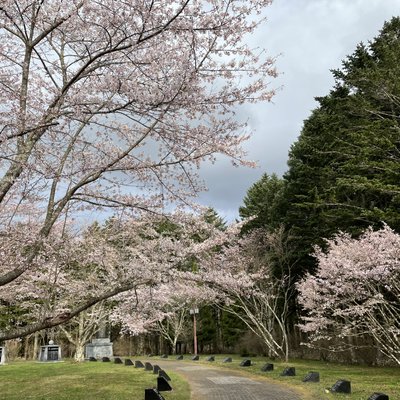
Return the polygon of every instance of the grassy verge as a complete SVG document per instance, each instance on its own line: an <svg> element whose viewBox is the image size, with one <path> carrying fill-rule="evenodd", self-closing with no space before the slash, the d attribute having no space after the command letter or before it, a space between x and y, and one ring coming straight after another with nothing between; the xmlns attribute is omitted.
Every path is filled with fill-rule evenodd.
<svg viewBox="0 0 400 400"><path fill-rule="evenodd" d="M10 400L49 400L53 399L62 400L137 400L144 399L144 388L156 387L156 375L141 369L136 369L132 366L128 366L110 363L95 362L75 363L68 361L57 363L40 363L20 361L0 366L0 398ZM188 400L190 396L189 385L178 375L171 373L173 392L163 392L163 396L168 400Z"/></svg>
<svg viewBox="0 0 400 400"><path fill-rule="evenodd" d="M367 400L373 392L381 392L387 394L391 400L400 400L400 368L356 366L305 360L293 360L288 363L273 361L259 357L249 357L253 365L249 367L240 367L240 362L244 359L236 355L217 355L213 365L229 369L238 370L256 375L265 377L275 382L292 387L300 391L306 400L316 399L321 400L336 399ZM326 393L325 388L331 388L336 381L342 379L349 380L351 383L352 394L340 394ZM320 376L320 383L302 382L303 378L311 371L319 372ZM296 376L292 377L284 377L280 376L285 367L290 367L296 368ZM264 372L260 371L261 367L266 363L274 363L274 370L270 372ZM221 363L225 357L232 357L233 363ZM212 363L206 361L206 355L200 358L201 363L208 364Z"/></svg>

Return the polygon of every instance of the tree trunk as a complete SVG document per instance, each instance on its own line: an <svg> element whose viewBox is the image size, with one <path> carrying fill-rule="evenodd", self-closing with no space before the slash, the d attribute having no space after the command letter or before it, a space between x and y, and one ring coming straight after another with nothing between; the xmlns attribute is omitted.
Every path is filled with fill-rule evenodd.
<svg viewBox="0 0 400 400"><path fill-rule="evenodd" d="M283 333L282 331L284 345L285 359L286 364L289 360L289 347L288 336L286 331L284 331Z"/></svg>
<svg viewBox="0 0 400 400"><path fill-rule="evenodd" d="M172 347L172 354L175 355L176 353L176 349L178 338L176 335L173 340Z"/></svg>
<svg viewBox="0 0 400 400"><path fill-rule="evenodd" d="M34 338L33 353L32 358L33 360L37 360L38 358L39 339L39 331L38 331L34 333Z"/></svg>
<svg viewBox="0 0 400 400"><path fill-rule="evenodd" d="M349 351L350 359L351 363L355 363L358 361L357 358L355 350L355 343L354 338L351 334L347 336L347 341L349 345Z"/></svg>
<svg viewBox="0 0 400 400"><path fill-rule="evenodd" d="M222 311L218 308L216 308L216 335L215 346L213 350L213 353L221 353L221 352L224 347L223 341L222 338L222 330L221 315Z"/></svg>
<svg viewBox="0 0 400 400"><path fill-rule="evenodd" d="M31 336L29 336L25 338L24 343L24 360L26 361L29 357L30 340Z"/></svg>
<svg viewBox="0 0 400 400"><path fill-rule="evenodd" d="M74 357L75 361L79 362L83 362L85 358L85 354L84 352L85 348L85 344L81 343L82 342L77 342L75 345L75 353Z"/></svg>

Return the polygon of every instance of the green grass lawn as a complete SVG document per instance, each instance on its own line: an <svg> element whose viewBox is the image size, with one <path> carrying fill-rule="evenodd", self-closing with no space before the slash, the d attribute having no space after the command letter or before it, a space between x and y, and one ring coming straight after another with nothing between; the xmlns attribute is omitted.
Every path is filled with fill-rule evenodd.
<svg viewBox="0 0 400 400"><path fill-rule="evenodd" d="M129 366L110 363L94 362L76 363L69 361L58 363L42 363L18 361L0 367L0 399L11 400L54 400L139 400L144 399L144 388L156 386L156 376L149 372ZM200 363L209 364L223 368L239 370L245 374L249 373L295 389L300 393L303 400L332 400L336 399L367 400L372 393L380 391L389 395L390 400L400 400L400 368L383 368L359 366L352 366L314 361L294 360L288 364L259 357L251 357L253 365L249 367L240 367L241 357L233 355L218 355L214 363L205 362L207 356L200 356ZM190 392L188 384L179 375L167 370L171 378L172 392L163 392L163 396L168 400L190 400ZM352 391L351 395L325 393L325 388L330 388L339 379L351 380ZM316 371L320 373L321 383L303 383L302 380L309 371ZM280 374L286 366L296 367L296 377L281 377ZM275 364L273 372L260 372L261 365L268 362ZM222 363L223 358L230 356L234 359L232 363ZM190 361L190 356L185 356L184 363ZM168 359L174 360L175 356Z"/></svg>
<svg viewBox="0 0 400 400"><path fill-rule="evenodd" d="M367 400L373 392L382 392L388 395L390 400L400 400L400 368L356 366L357 365L346 365L316 361L300 360L294 360L288 363L277 361L273 361L260 357L249 357L253 365L249 367L240 367L240 363L244 358L234 355L217 355L213 364L225 368L238 370L260 376L266 377L275 382L290 386L300 391L304 400L329 400L338 399ZM350 395L346 394L340 394L326 393L324 389L332 387L335 382L340 379L350 380L352 392ZM320 383L302 382L303 378L311 371L315 371L320 373ZM281 372L288 366L296 368L296 376L292 377L284 377L280 376ZM261 372L260 369L266 363L274 363L274 371L268 372ZM221 363L225 357L232 357L233 363ZM199 362L211 364L205 361L207 357L202 355Z"/></svg>
<svg viewBox="0 0 400 400"><path fill-rule="evenodd" d="M156 387L156 375L143 369L137 369L132 366L127 366L118 364L98 362L92 362L76 363L69 361L57 363L41 363L20 361L0 366L0 399L9 400L49 400L53 399L62 400L138 400L144 399L144 388ZM188 400L190 396L189 385L178 375L167 371L171 379L172 392L163 392L163 396L168 400Z"/></svg>

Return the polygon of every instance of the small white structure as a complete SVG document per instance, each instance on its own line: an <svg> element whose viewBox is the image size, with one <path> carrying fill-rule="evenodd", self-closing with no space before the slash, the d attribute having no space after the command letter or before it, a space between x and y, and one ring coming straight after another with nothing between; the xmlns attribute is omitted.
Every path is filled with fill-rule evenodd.
<svg viewBox="0 0 400 400"><path fill-rule="evenodd" d="M50 340L48 345L42 346L40 352L39 357L39 361L43 362L56 361L61 361L61 350L60 346L53 344L55 343L51 340Z"/></svg>
<svg viewBox="0 0 400 400"><path fill-rule="evenodd" d="M4 364L5 362L5 347L0 347L0 364Z"/></svg>

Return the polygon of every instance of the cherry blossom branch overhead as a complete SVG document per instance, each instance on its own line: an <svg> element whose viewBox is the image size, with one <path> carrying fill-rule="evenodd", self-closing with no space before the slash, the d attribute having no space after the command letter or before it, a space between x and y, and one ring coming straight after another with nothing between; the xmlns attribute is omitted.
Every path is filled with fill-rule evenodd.
<svg viewBox="0 0 400 400"><path fill-rule="evenodd" d="M271 0L154 0L150 1L90 0L2 0L0 8L0 227L6 231L23 223L31 244L21 244L21 262L13 266L9 263L2 264L0 271L0 286L8 285L34 267L37 251L57 223L87 210L131 208L159 212L161 207L169 202L187 204L190 198L204 187L195 173L204 160L214 161L216 154L225 154L236 164L247 165L241 145L248 137L245 127L234 119L234 107L245 102L269 101L274 93L268 83L276 74L273 61L260 49L252 49L245 40L263 20L258 16Z"/></svg>

